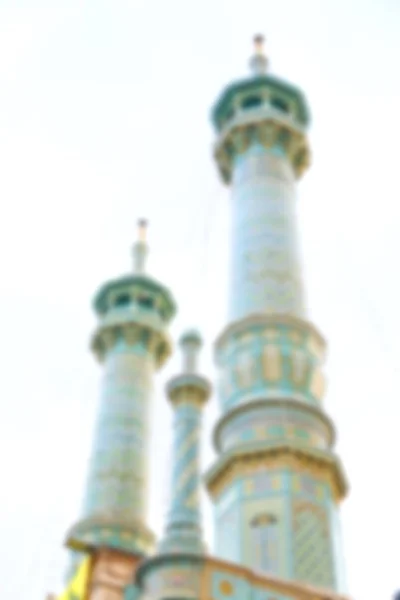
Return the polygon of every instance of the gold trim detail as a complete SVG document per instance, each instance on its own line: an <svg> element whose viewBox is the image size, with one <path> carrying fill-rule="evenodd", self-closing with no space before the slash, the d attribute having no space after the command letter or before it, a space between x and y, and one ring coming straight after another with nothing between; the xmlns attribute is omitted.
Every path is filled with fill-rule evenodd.
<svg viewBox="0 0 400 600"><path fill-rule="evenodd" d="M333 461L302 452L290 447L281 448L262 450L243 456L235 456L218 472L206 483L208 491L214 500L237 478L252 475L257 471L264 470L275 470L289 467L295 471L310 475L328 483L331 488L335 502L340 502L347 494L347 484L339 466Z"/></svg>

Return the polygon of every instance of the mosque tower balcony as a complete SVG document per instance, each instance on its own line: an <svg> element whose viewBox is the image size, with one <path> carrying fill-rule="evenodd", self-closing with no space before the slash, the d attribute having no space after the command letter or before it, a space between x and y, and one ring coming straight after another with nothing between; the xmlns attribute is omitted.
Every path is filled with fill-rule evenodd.
<svg viewBox="0 0 400 600"><path fill-rule="evenodd" d="M206 475L206 483L214 504L216 554L222 558L289 581L312 585L332 591L342 591L345 585L341 563L342 551L339 534L338 505L347 493L347 482L339 459L334 452L335 427L323 408L325 381L323 370L326 348L324 338L308 319L299 251L296 214L296 184L311 162L307 132L310 116L304 95L298 88L270 74L261 35L255 39L255 53L250 62L251 76L226 87L213 108L212 118L217 134L214 155L222 180L231 187L231 258L229 292L229 322L215 343L215 358L218 371L218 392L221 414L214 431L214 443L218 458Z"/></svg>

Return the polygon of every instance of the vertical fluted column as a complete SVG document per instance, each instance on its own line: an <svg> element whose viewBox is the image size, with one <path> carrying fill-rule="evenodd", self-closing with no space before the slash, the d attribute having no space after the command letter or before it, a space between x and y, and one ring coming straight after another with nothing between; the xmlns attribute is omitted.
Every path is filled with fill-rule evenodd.
<svg viewBox="0 0 400 600"><path fill-rule="evenodd" d="M200 496L200 437L201 431L202 409L210 394L210 384L205 378L197 374L197 357L201 344L200 336L195 332L189 332L182 337L180 343L183 354L183 372L168 382L167 392L174 410L174 435L171 504L167 520L166 533L160 545L160 552L184 552L198 553L204 551L204 547L201 523Z"/></svg>

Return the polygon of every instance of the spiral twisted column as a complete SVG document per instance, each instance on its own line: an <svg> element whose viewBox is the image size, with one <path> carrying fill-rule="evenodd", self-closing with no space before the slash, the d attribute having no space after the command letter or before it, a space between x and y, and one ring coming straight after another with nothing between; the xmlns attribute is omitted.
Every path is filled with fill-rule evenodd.
<svg viewBox="0 0 400 600"><path fill-rule="evenodd" d="M183 354L183 372L168 382L167 392L174 410L174 435L172 481L172 497L165 535L160 545L160 552L181 552L200 553L204 551L204 547L201 523L200 496L200 444L202 409L210 394L211 389L208 380L196 373L197 367L197 355L201 345L200 336L195 332L189 332L183 336L180 343Z"/></svg>

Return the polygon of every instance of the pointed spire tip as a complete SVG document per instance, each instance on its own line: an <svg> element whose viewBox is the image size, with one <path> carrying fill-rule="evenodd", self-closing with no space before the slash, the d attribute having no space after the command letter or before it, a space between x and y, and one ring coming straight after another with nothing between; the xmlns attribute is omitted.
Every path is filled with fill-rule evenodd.
<svg viewBox="0 0 400 600"><path fill-rule="evenodd" d="M262 34L258 34L254 36L253 40L255 52L254 53L250 60L250 68L254 76L258 76L263 75L266 73L268 66L268 60L265 54L264 49L265 38Z"/></svg>
<svg viewBox="0 0 400 600"><path fill-rule="evenodd" d="M265 38L262 34L258 34L254 36L253 40L256 52L259 53L263 53L264 48Z"/></svg>
<svg viewBox="0 0 400 600"><path fill-rule="evenodd" d="M143 219L139 219L137 223L137 240L134 245L133 250L134 272L138 274L143 274L145 270L145 265L148 252L147 239L147 228L148 224L147 220Z"/></svg>
<svg viewBox="0 0 400 600"><path fill-rule="evenodd" d="M139 219L138 222L138 241L143 243L146 242L148 225L148 221L145 219Z"/></svg>
<svg viewBox="0 0 400 600"><path fill-rule="evenodd" d="M181 347L182 352L183 364L183 372L193 373L197 371L198 361L198 355L202 344L202 340L200 335L197 330L187 330L181 337L179 342Z"/></svg>

